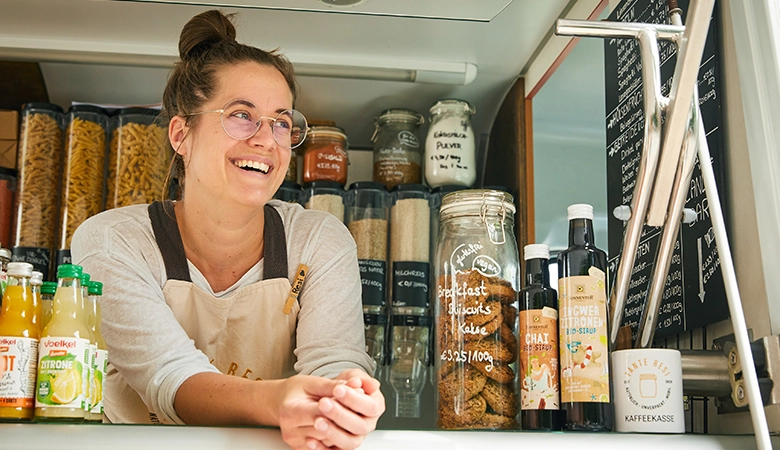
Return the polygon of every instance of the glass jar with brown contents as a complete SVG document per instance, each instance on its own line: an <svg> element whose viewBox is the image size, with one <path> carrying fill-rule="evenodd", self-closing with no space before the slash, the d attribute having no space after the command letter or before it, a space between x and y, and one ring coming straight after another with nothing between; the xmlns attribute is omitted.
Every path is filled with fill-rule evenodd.
<svg viewBox="0 0 780 450"><path fill-rule="evenodd" d="M389 189L401 184L421 183L422 176L420 143L416 134L418 127L424 123L424 119L422 115L414 111L406 109L387 109L375 121L375 132L372 138L374 145L373 162L373 181L382 183Z"/></svg>
<svg viewBox="0 0 780 450"><path fill-rule="evenodd" d="M436 338L437 426L442 429L513 429L518 427L517 416L519 412L518 381L518 336L517 331L519 258L513 231L515 208L511 194L492 190L463 190L444 195L440 211L440 231L435 262L437 300L435 304Z"/></svg>
<svg viewBox="0 0 780 450"><path fill-rule="evenodd" d="M335 126L312 126L303 144L303 183L318 181L332 181L345 186L347 179L348 156L346 151L348 146L347 137L343 129Z"/></svg>

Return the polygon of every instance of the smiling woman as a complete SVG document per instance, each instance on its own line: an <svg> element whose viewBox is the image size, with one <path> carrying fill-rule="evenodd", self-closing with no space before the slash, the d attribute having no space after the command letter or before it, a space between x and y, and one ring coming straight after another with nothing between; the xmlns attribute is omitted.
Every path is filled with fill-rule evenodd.
<svg viewBox="0 0 780 450"><path fill-rule="evenodd" d="M304 141L308 129L303 115L293 109L297 87L290 63L281 55L236 43L231 18L215 10L197 15L184 26L179 45L181 59L172 72L163 97L163 112L168 118L168 138L175 152L173 165L183 189L182 199L114 209L90 218L75 232L72 248L73 259L95 277L108 281L103 296L103 333L111 352L104 402L108 421L131 423L246 424L280 426L283 439L294 448L357 447L374 427L385 406L378 381L372 378L373 363L366 353L362 328L361 289L355 244L345 226L329 215L270 199L283 181L292 150Z"/></svg>

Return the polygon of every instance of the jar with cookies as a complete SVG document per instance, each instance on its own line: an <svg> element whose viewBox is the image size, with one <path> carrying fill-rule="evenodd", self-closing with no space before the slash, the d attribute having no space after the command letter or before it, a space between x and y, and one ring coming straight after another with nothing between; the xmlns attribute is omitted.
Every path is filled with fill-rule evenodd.
<svg viewBox="0 0 780 450"><path fill-rule="evenodd" d="M514 215L516 210L511 195L502 191L482 189L452 192L443 197L440 212L440 230L434 262L436 298L435 309L436 346L435 363L437 390L437 427L446 430L473 429L517 429L519 408L518 385L518 336L517 332L519 257L514 232Z"/></svg>

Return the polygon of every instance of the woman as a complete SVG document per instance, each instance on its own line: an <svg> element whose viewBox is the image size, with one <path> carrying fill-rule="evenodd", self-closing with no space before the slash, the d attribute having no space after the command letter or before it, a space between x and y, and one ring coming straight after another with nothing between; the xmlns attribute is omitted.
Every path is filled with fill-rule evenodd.
<svg viewBox="0 0 780 450"><path fill-rule="evenodd" d="M213 424L256 424L280 426L284 440L294 448L355 448L373 428L385 407L378 381L370 377L372 363L364 349L360 296L361 288L354 242L343 224L328 214L269 200L283 181L293 148L305 135L305 118L292 109L297 91L291 64L282 56L237 43L231 19L215 10L193 17L182 30L179 45L181 59L172 72L163 97L163 111L169 119L169 134L183 192L180 201L138 205L107 211L86 221L73 237L72 259L104 284L102 329L110 354L104 413L111 422Z"/></svg>

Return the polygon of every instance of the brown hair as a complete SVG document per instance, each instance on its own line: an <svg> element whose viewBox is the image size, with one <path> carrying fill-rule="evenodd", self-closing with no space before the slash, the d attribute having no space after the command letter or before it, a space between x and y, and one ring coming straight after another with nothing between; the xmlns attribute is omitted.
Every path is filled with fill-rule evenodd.
<svg viewBox="0 0 780 450"><path fill-rule="evenodd" d="M294 104L298 90L292 65L289 60L276 50L268 51L238 43L236 39L236 30L232 21L234 14L225 14L217 10L210 10L195 16L184 25L179 40L180 61L176 63L169 77L163 96L161 119L168 123L176 115L186 116L201 110L203 105L213 94L216 87L216 75L221 68L246 62L252 62L276 68L284 77L292 94ZM181 155L175 153L169 169L165 187L169 185L170 178L175 174L178 179L180 189L184 187L184 164ZM197 121L199 116L189 116L188 121Z"/></svg>

